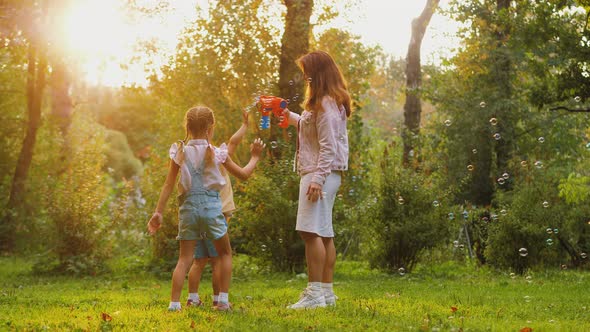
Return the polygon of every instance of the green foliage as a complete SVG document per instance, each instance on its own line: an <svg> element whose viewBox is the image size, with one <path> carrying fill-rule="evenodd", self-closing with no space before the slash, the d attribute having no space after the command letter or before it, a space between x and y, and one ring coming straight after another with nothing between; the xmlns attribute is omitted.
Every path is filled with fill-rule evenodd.
<svg viewBox="0 0 590 332"><path fill-rule="evenodd" d="M305 258L304 244L295 230L299 189L299 177L292 170L293 165L291 159L279 160L266 159L259 165L255 175L242 186L240 195L235 198L238 208L232 226L231 233L235 247L261 259L265 263L270 265L274 270L283 271L302 271ZM286 148L283 143L278 148Z"/></svg>
<svg viewBox="0 0 590 332"><path fill-rule="evenodd" d="M74 117L69 133L65 139L68 143L65 153L65 158L60 162L59 156L60 146L53 145L53 154L46 155L56 167L50 170L45 186L37 189L37 197L45 197L46 201L41 201L47 210L47 214L55 226L55 248L51 254L40 261L36 266L36 270L40 272L44 271L59 272L75 274L94 274L104 269L103 261L109 254L104 242L105 236L109 230L107 224L100 214L101 207L107 196L107 189L102 169L104 162L104 153L103 149L105 133L100 126L96 124L92 118L81 112ZM59 142L59 138L51 136L49 131L49 141ZM53 131L53 135L60 135L59 131Z"/></svg>
<svg viewBox="0 0 590 332"><path fill-rule="evenodd" d="M567 179L561 179L559 186L559 196L564 199L569 204L575 204L584 202L589 200L590 196L590 177L584 176L577 174L571 173Z"/></svg>
<svg viewBox="0 0 590 332"><path fill-rule="evenodd" d="M126 136L122 133L114 130L107 130L105 139L107 160L105 166L116 180L129 179L132 177L141 173L142 167L141 161L135 157L129 146Z"/></svg>
<svg viewBox="0 0 590 332"><path fill-rule="evenodd" d="M570 225L573 221L572 213L558 197L557 188L553 182L549 181L538 180L531 183L521 183L508 195L500 196L497 203L504 211L500 215L498 221L490 223L489 230L489 242L485 253L489 263L497 267L510 268L519 273L523 273L532 266L553 266L557 267L568 262L568 249L571 245L574 234L569 233ZM527 252L526 256L519 254L520 248L525 248Z"/></svg>
<svg viewBox="0 0 590 332"><path fill-rule="evenodd" d="M371 227L372 243L371 265L393 272L403 267L406 271L411 271L414 267L422 250L431 248L448 239L449 227L446 221L446 213L443 207L446 203L446 199L439 193L435 184L430 182L428 178L421 174L401 166L399 153L392 144L385 150L381 161L379 183L376 190L378 194L373 214L369 215L363 222Z"/></svg>

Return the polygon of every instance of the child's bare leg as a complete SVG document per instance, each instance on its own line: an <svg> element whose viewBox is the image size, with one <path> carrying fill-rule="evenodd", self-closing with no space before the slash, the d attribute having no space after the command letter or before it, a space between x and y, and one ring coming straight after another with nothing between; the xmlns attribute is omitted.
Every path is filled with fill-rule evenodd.
<svg viewBox="0 0 590 332"><path fill-rule="evenodd" d="M179 302L180 297L184 283L185 278L191 266L193 258L193 254L194 248L196 244L196 240L180 240L180 252L177 264L173 273L172 280L171 302Z"/></svg>
<svg viewBox="0 0 590 332"><path fill-rule="evenodd" d="M217 240L213 241L215 247L218 254L218 258L219 274L220 274L219 281L219 293L228 293L229 288L231 279L232 267L232 254L231 247L228 234L227 233Z"/></svg>
<svg viewBox="0 0 590 332"><path fill-rule="evenodd" d="M210 262L212 269L212 282L213 294L215 295L219 295L220 289L220 281L221 275L219 265L219 257L212 257L211 259L210 257Z"/></svg>
<svg viewBox="0 0 590 332"><path fill-rule="evenodd" d="M208 260L208 258L202 258L194 259L188 275L188 285L189 293L198 293L201 277Z"/></svg>

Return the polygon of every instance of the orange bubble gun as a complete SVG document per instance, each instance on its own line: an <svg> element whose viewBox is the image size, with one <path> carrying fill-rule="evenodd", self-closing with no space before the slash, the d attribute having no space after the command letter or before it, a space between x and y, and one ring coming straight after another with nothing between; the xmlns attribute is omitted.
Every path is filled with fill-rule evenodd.
<svg viewBox="0 0 590 332"><path fill-rule="evenodd" d="M284 128L288 128L288 117L283 115L284 108L287 108L287 101L279 97L273 96L260 96L258 103L258 108L262 115L260 125L261 129L270 129L270 113L272 112L276 117L280 119L279 127Z"/></svg>

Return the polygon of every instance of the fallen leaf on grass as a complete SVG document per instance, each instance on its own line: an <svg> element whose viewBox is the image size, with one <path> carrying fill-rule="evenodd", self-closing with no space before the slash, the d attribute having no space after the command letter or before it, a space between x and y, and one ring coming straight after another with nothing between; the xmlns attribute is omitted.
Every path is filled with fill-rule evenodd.
<svg viewBox="0 0 590 332"><path fill-rule="evenodd" d="M453 306L451 306L451 312L454 313L458 310L458 308Z"/></svg>
<svg viewBox="0 0 590 332"><path fill-rule="evenodd" d="M533 330L533 329L529 327L525 327L521 329L520 328L519 332L532 332Z"/></svg>
<svg viewBox="0 0 590 332"><path fill-rule="evenodd" d="M194 329L196 325L195 321L193 320L191 320L190 328Z"/></svg>
<svg viewBox="0 0 590 332"><path fill-rule="evenodd" d="M113 319L112 318L108 313L103 312L102 314L101 312L101 317L103 321L105 321L109 322Z"/></svg>

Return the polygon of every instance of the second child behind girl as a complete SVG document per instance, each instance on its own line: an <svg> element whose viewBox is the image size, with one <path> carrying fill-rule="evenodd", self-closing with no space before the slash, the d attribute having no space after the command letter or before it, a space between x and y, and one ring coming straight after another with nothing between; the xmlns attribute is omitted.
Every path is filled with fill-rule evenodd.
<svg viewBox="0 0 590 332"><path fill-rule="evenodd" d="M161 226L163 210L172 191L177 177L180 171L179 192L179 232L177 238L180 243L180 251L178 261L172 276L172 286L169 310L174 311L182 309L179 301L185 278L192 264L194 250L197 240L204 238L211 239L219 256L218 260L220 273L219 287L220 291L216 310L224 311L230 309L228 295L231 277L232 263L231 247L224 216L221 211L220 189L225 185L225 180L220 170L221 165L240 180L246 180L252 173L265 146L260 139L256 139L251 147L251 158L247 165L242 168L231 160L224 145L217 149L209 144L213 137L215 120L212 110L203 106L198 106L187 111L185 119L187 143L173 144L170 150L171 161L167 177L159 198L156 210L148 223L148 231L153 235Z"/></svg>

